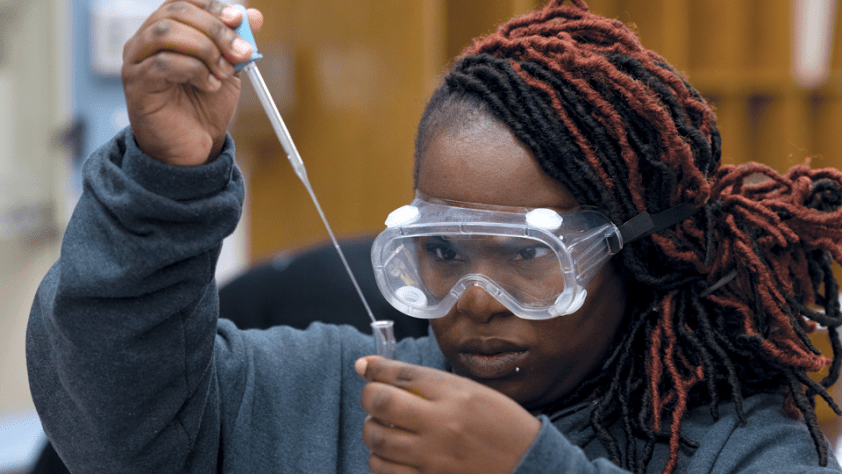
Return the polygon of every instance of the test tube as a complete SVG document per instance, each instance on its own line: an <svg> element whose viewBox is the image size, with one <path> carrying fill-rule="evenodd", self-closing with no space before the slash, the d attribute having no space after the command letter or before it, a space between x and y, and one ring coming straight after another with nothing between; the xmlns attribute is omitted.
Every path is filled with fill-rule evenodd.
<svg viewBox="0 0 842 474"><path fill-rule="evenodd" d="M371 323L375 344L376 354L388 359L395 359L395 346L394 325L394 321L390 320L378 320Z"/></svg>

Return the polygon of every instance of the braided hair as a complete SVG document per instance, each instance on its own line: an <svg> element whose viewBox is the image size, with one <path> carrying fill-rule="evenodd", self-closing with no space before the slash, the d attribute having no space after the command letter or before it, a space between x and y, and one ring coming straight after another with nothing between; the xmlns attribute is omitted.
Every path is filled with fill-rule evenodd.
<svg viewBox="0 0 842 474"><path fill-rule="evenodd" d="M654 214L689 203L699 211L677 224L626 245L614 261L636 295L627 303L626 326L600 370L554 408L588 396L596 402L590 421L614 463L640 473L646 469L656 443L666 443L670 449L664 472L674 471L681 451L698 445L681 433L681 421L689 409L707 405L716 419L721 399L731 398L741 423L746 423L743 398L759 393L784 393L788 412L805 419L822 465L827 464L828 448L817 421L813 402L818 394L840 415L827 389L837 380L842 359L837 327L842 323L838 284L832 273L833 261L842 262L842 173L834 169L812 170L807 164L796 166L783 176L758 162L735 166L720 165L720 138L712 109L694 88L659 55L642 47L636 35L622 22L591 14L583 0L551 0L547 6L503 24L494 33L477 39L455 60L424 110L416 141L416 164L433 134L466 123L473 113L500 119L529 148L544 171L565 186L581 204L597 207L619 225L644 213ZM832 360L823 356L807 337L817 323L827 327L833 353ZM619 421L625 433L625 447L607 428ZM808 374L829 366L829 375L817 383Z"/></svg>

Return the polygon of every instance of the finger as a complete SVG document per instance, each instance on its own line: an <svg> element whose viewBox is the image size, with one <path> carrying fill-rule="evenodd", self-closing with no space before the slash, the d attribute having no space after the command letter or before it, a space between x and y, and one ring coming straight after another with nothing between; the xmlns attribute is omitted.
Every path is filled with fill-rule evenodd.
<svg viewBox="0 0 842 474"><path fill-rule="evenodd" d="M191 57L164 51L152 57L148 58L142 63L134 67L145 69L147 79L152 86L156 84L162 88L170 84L190 84L204 91L211 92L219 90L222 82L208 71L204 63Z"/></svg>
<svg viewBox="0 0 842 474"><path fill-rule="evenodd" d="M364 423L362 435L364 443L371 453L395 463L407 465L418 465L417 452L418 437L413 434L395 427L385 425L368 416Z"/></svg>
<svg viewBox="0 0 842 474"><path fill-rule="evenodd" d="M165 0L159 9L167 6L173 3L189 3L216 16L221 16L223 10L231 6L228 2L221 0Z"/></svg>
<svg viewBox="0 0 842 474"><path fill-rule="evenodd" d="M248 8L247 12L252 30L256 31L262 28L263 22L263 17L262 13L258 10L253 8Z"/></svg>
<svg viewBox="0 0 842 474"><path fill-rule="evenodd" d="M208 49L202 57L206 60L210 69L217 65L220 54L224 56L231 62L236 64L247 59L251 53L251 46L237 35L235 31L222 20L228 11L240 17L239 11L230 6L217 12L215 8L210 11L200 5L193 4L194 0L188 1L177 1L165 4L156 11L139 31L141 38L151 42L149 46L155 46L155 40L163 39L183 30L174 28L170 29L169 22L176 22L195 29L211 41L203 43L203 47ZM138 49L137 60L143 60L147 56L155 53L147 47ZM141 41L142 46L147 42ZM239 24L239 19L234 25Z"/></svg>
<svg viewBox="0 0 842 474"><path fill-rule="evenodd" d="M375 454L372 454L369 459L369 467L372 474L418 474L422 471L413 466L401 465L382 458Z"/></svg>
<svg viewBox="0 0 842 474"><path fill-rule="evenodd" d="M364 387L361 396L361 405L370 415L384 425L396 427L411 432L418 431L428 410L427 401L405 390L381 383L371 382Z"/></svg>
<svg viewBox="0 0 842 474"><path fill-rule="evenodd" d="M231 76L234 72L233 67L227 60L223 59L218 49L206 36L194 29L181 23L170 20L163 20L141 34L146 37L130 46L127 44L127 53L128 59L123 63L128 65L139 64L156 55L163 53L168 53L183 56L185 60L197 60L203 63L206 70L221 80ZM168 58L171 63L173 58Z"/></svg>
<svg viewBox="0 0 842 474"><path fill-rule="evenodd" d="M240 9L229 6L222 10L220 17L229 27L234 28L238 27L242 21ZM249 20L250 28L255 31L261 29L263 22L263 15L259 10L252 8L248 8L247 13Z"/></svg>
<svg viewBox="0 0 842 474"><path fill-rule="evenodd" d="M215 14L195 4L198 0L167 2L155 12L127 45L123 55L126 61L139 62L160 51L166 49L193 55L205 62L210 70L222 79L233 73L233 67L225 61L219 61L224 56L228 63L235 64L248 60L252 51L251 46L223 21L224 12L232 11L240 15L236 9L226 8ZM187 34L189 28L194 34Z"/></svg>
<svg viewBox="0 0 842 474"><path fill-rule="evenodd" d="M394 386L410 392L426 399L435 399L445 391L450 387L446 382L448 378L457 381L458 377L440 370L420 366L383 358L378 356L369 356L356 361L360 365L355 365L356 370L370 381L376 381Z"/></svg>
<svg viewBox="0 0 842 474"><path fill-rule="evenodd" d="M139 30L143 30L163 18L168 17L171 12L178 11L189 6L197 15L199 11L203 11L212 16L221 19L223 18L223 12L231 6L229 4L219 0L166 0L144 21ZM236 9L230 8L236 13L238 19L240 14ZM238 20L234 26L240 22Z"/></svg>

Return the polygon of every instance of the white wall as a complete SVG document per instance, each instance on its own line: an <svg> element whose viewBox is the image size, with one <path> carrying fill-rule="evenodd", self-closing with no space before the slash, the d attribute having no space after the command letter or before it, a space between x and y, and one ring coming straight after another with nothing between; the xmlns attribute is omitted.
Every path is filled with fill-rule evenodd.
<svg viewBox="0 0 842 474"><path fill-rule="evenodd" d="M13 241L5 240L0 247L0 315L0 392L0 416L12 414L32 409L31 398L29 394L24 353L24 340L27 318L32 299L39 282L57 256L56 244L50 240L30 242L21 239Z"/></svg>
<svg viewBox="0 0 842 474"><path fill-rule="evenodd" d="M69 0L0 0L0 473L26 472L41 449L43 438L29 393L25 354L25 333L29 310L37 285L58 254L60 232L67 220L71 182L69 156L57 137L70 120Z"/></svg>
<svg viewBox="0 0 842 474"><path fill-rule="evenodd" d="M69 29L67 0L36 0L20 1L0 0L0 417L32 409L25 366L24 340L29 308L38 283L57 256L60 232L66 222L67 192L69 185L69 155L56 137L69 120Z"/></svg>

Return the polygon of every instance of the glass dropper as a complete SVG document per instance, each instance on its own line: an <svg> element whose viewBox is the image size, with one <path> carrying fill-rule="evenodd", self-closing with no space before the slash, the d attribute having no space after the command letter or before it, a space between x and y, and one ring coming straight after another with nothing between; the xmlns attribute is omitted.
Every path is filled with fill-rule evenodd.
<svg viewBox="0 0 842 474"><path fill-rule="evenodd" d="M252 46L252 56L245 62L235 66L235 70L244 70L248 76L263 108L281 144L294 171L306 188L312 200L336 250L371 320L371 325L374 335L377 354L394 360L395 354L395 339L393 329L393 321L388 320L378 321L375 317L333 232L320 205L309 181L303 162L287 128L259 70L256 65L255 61L263 56L258 51L248 20L246 8L236 3L234 7L241 11L243 21L235 30L239 35Z"/></svg>

